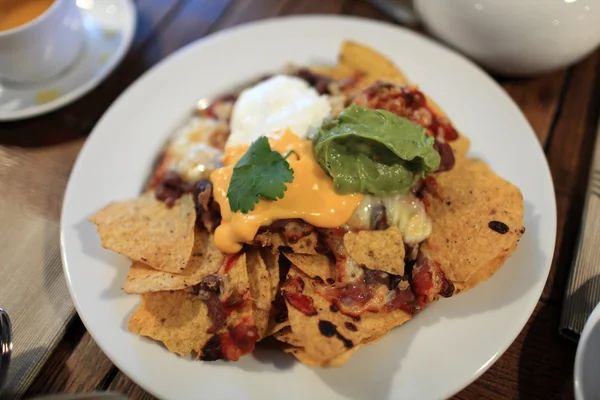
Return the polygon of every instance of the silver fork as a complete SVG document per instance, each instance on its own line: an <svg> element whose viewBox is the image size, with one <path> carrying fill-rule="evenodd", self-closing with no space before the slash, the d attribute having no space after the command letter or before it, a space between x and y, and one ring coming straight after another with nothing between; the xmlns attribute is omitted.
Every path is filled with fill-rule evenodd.
<svg viewBox="0 0 600 400"><path fill-rule="evenodd" d="M12 329L10 320L8 314L0 307L0 393L4 383L8 372L8 368L10 363L10 359L12 351Z"/></svg>

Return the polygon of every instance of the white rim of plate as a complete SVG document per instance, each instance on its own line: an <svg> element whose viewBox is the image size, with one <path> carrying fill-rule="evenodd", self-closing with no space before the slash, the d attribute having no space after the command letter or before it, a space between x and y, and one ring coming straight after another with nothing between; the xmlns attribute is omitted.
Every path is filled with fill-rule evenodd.
<svg viewBox="0 0 600 400"><path fill-rule="evenodd" d="M163 66L169 62L182 57L195 47L208 42L215 42L226 39L230 35L256 26L276 23L283 20L311 20L320 19L325 22L329 20L344 20L350 22L369 23L375 25L383 25L393 29L400 30L405 34L414 36L421 41L426 41L436 46L438 50L458 59L467 64L484 79L503 93L506 100L529 128L531 135L528 139L535 141L535 149L543 158L545 167L541 173L549 188L554 192L554 187L547 158L530 124L514 100L500 87L496 81L474 62L457 52L432 39L425 37L406 28L390 23L355 16L337 15L306 14L302 15L281 16L268 18L256 21L251 21L205 36L182 47L159 62L143 74L122 93L112 104L96 125L99 126L108 115L108 111L114 108L119 108L129 94L137 90L138 86L144 85L151 75L158 74ZM468 382L459 384L449 390L446 397L454 395L475 381L489 369L506 351L518 336L531 316L538 302L532 302L518 321L519 329L504 342L498 346L498 351L472 375ZM66 222L63 218L69 202L64 201L61 216L61 256L63 264L63 268L71 296L82 322L87 326L87 319L82 313L76 297L67 265L67 257L64 242L64 231ZM78 170L80 164L93 145L94 129L84 144L72 169L72 173ZM551 196L553 214L548 217L554 220L551 234L553 238L550 254L554 253L556 237L556 197ZM543 282L538 282L537 298L540 297L550 271L551 257L546 268ZM112 362L129 377L134 376L135 372L122 363L111 358ZM89 331L101 350L108 355L110 351L98 339L93 331ZM160 397L157 393L142 383L136 381L136 383L155 396ZM65 193L66 200L69 192L73 190L70 178Z"/></svg>

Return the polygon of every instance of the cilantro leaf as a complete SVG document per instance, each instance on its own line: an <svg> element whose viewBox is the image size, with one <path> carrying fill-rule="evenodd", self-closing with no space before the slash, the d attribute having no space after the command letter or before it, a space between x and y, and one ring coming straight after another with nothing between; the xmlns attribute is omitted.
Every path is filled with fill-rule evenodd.
<svg viewBox="0 0 600 400"><path fill-rule="evenodd" d="M262 136L253 143L245 154L235 165L228 189L227 196L231 210L235 212L240 211L245 214L254 209L256 204L260 201L261 196L269 200L282 199L287 188L285 184L293 181L293 171L286 159L291 152L284 157L278 152L272 150L266 137Z"/></svg>

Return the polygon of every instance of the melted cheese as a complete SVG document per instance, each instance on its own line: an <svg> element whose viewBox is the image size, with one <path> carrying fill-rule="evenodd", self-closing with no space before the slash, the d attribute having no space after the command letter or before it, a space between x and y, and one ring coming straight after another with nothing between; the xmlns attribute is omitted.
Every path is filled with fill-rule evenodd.
<svg viewBox="0 0 600 400"><path fill-rule="evenodd" d="M223 155L222 151L209 144L212 135L219 135L228 130L226 124L217 120L208 118L196 117L183 127L176 132L175 137L168 149L166 157L167 169L176 171L181 174L183 178L191 182L208 177L211 171L217 168Z"/></svg>
<svg viewBox="0 0 600 400"><path fill-rule="evenodd" d="M279 219L300 218L313 226L327 228L339 227L347 222L362 199L363 194L340 195L335 192L332 179L324 172L313 157L311 140L302 139L287 130L271 133L268 137L271 148L283 154L293 149L299 156L291 155L287 160L294 171L294 180L288 184L283 198L275 201L261 199L254 209L246 214L231 211L226 195L235 164L248 151L249 145L234 146L227 149L223 161L224 167L214 171L211 175L214 189L214 197L220 206L222 217L221 225L215 230L215 240L218 248L227 253L234 253L242 249L242 243L252 241L261 226L266 226Z"/></svg>
<svg viewBox="0 0 600 400"><path fill-rule="evenodd" d="M432 226L431 219L427 214L423 203L415 196L411 193L404 195L387 196L382 198L378 198L370 195L365 195L348 224L351 229L372 229L371 223L372 215L376 207L384 205L390 225L398 227L402 234L404 243L413 244L422 242L431 234Z"/></svg>

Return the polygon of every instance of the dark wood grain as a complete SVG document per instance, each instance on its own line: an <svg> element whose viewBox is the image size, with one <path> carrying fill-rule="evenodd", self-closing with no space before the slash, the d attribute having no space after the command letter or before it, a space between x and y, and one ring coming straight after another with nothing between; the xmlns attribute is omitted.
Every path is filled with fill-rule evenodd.
<svg viewBox="0 0 600 400"><path fill-rule="evenodd" d="M581 223L584 199L584 194L569 196L564 194L558 193L556 197L557 205L557 238L551 270L541 298L545 301L558 305L562 304L565 289L577 241L577 237Z"/></svg>
<svg viewBox="0 0 600 400"><path fill-rule="evenodd" d="M454 397L458 399L499 399L503 398L572 399L572 368L575 346L557 335L560 306L578 229L598 111L598 74L600 66L600 53L595 53L572 68L529 79L496 78L521 109L531 124L547 154L556 187L558 208L558 237L552 271L540 302L525 328L503 356L475 382ZM279 15L323 13L356 15L393 23L389 17L366 2L358 0L136 0L139 16L134 45L125 59L110 77L95 90L74 104L48 115L21 122L0 124L0 187L10 200L24 204L28 209L52 219L58 219L64 186L73 163L85 137L105 110L124 89L153 65L183 46L210 33L247 22ZM106 389L124 393L132 399L150 399L154 398L118 370L106 357L87 333L80 320L76 318L29 391L28 395Z"/></svg>
<svg viewBox="0 0 600 400"><path fill-rule="evenodd" d="M31 396L49 393L71 393L93 391L102 388L103 381L108 376L113 368L113 364L98 347L91 337L86 331L79 317L75 317L66 334L40 372L37 378L29 389L26 396Z"/></svg>
<svg viewBox="0 0 600 400"><path fill-rule="evenodd" d="M600 53L596 52L579 64L572 68L569 85L565 92L564 99L549 143L547 147L547 155L553 178L556 192L568 195L583 192L587 183L587 169L590 163L592 146L595 138L598 113L599 95L597 82L600 65Z"/></svg>
<svg viewBox="0 0 600 400"><path fill-rule="evenodd" d="M500 82L503 87L524 113L535 132L542 145L545 145L549 137L553 122L554 122L558 105L561 98L561 93L565 84L566 71L557 71L557 72L546 74L542 76L523 80L505 80Z"/></svg>
<svg viewBox="0 0 600 400"><path fill-rule="evenodd" d="M257 2L247 1L235 1L214 26L212 31L216 31L224 29L244 23L261 19L273 17L282 14L284 9L288 7L288 4L292 3L296 0L261 0L259 3L260 7L256 7Z"/></svg>
<svg viewBox="0 0 600 400"><path fill-rule="evenodd" d="M308 0L295 0L287 3L287 6L282 11L281 15L302 14L311 14L315 13L324 14L335 14L340 13L344 10L345 0L324 0L320 1ZM261 4L261 1L256 4Z"/></svg>
<svg viewBox="0 0 600 400"><path fill-rule="evenodd" d="M132 400L152 400L156 398L137 385L129 378L123 374L119 371L114 378L107 388L107 390L116 392L121 393L125 395Z"/></svg>
<svg viewBox="0 0 600 400"><path fill-rule="evenodd" d="M571 68L566 89L553 128L549 134L549 139L546 145L547 158L550 166L557 196L558 220L558 234L555 255L549 277L542 296L542 299L561 305L577 235L581 224L581 216L589 172L591 153L596 136L599 113L599 96L598 73L600 69L600 52L596 52L581 63Z"/></svg>

